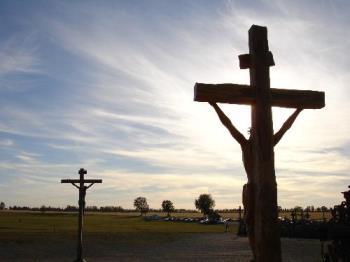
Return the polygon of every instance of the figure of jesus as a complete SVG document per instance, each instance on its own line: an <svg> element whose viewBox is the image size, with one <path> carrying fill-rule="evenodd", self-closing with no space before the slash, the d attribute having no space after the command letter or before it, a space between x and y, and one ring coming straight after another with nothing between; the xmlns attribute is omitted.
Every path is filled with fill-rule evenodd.
<svg viewBox="0 0 350 262"><path fill-rule="evenodd" d="M245 138L232 123L231 121L224 113L216 103L209 102L210 104L215 110L221 122L228 130L234 139L240 144L242 152L242 158L244 166L247 176L247 183L243 186L242 199L243 204L244 208L244 220L247 227L249 242L252 250L254 261L256 252L255 247L255 231L254 218L255 214L254 210L255 206L255 198L254 165L253 152L252 150L253 144L252 140L254 136L253 135L254 130L250 129L248 139ZM278 132L273 136L275 146L278 143L287 130L291 127L297 117L302 110L303 109L298 108L286 121L282 126Z"/></svg>

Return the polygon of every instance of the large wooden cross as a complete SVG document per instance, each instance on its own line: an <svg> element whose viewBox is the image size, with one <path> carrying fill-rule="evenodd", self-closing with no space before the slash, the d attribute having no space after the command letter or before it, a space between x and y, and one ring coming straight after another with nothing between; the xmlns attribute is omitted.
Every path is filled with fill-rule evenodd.
<svg viewBox="0 0 350 262"><path fill-rule="evenodd" d="M274 65L273 55L269 50L267 36L267 27L253 25L249 31L249 54L239 55L241 69L250 69L250 85L226 84L210 84L196 83L194 89L194 100L199 102L241 104L250 105L252 109L251 118L251 127L253 163L254 187L255 202L254 206L255 220L254 219L256 261L273 262L281 261L281 251L278 221L277 202L277 188L274 165L274 150L272 113L271 106L305 109L319 109L325 107L324 92L320 92L305 90L294 90L276 89L270 88L269 67Z"/></svg>
<svg viewBox="0 0 350 262"><path fill-rule="evenodd" d="M80 176L79 179L63 179L62 178L61 183L69 183L79 189L79 203L78 201L79 207L78 228L78 232L77 253L77 257L75 261L76 262L81 262L86 261L83 257L83 244L82 246L83 240L83 218L85 206L85 202L86 190L96 183L102 183L102 179L84 179L84 175L88 173L85 169L81 168L78 172ZM90 184L87 186L84 184L86 183Z"/></svg>

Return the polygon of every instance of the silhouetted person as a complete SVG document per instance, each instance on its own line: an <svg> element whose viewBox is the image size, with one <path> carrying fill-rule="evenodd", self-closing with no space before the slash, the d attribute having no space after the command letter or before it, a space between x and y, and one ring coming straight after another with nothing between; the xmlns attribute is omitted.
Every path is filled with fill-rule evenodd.
<svg viewBox="0 0 350 262"><path fill-rule="evenodd" d="M248 181L243 187L242 198L244 209L244 220L247 226L248 236L250 245L253 253L254 259L256 254L255 247L256 247L255 242L254 223L255 219L254 218L255 214L254 209L255 204L254 173L254 159L252 147L253 147L253 142L252 142L254 130L250 129L249 134L249 139L246 139L237 129L232 123L230 119L227 117L216 103L209 102L210 104L215 110L219 118L223 125L227 128L234 139L240 144L242 152L242 158ZM285 133L292 125L302 109L297 109L286 121L282 126L278 132L274 136L274 146L278 143Z"/></svg>

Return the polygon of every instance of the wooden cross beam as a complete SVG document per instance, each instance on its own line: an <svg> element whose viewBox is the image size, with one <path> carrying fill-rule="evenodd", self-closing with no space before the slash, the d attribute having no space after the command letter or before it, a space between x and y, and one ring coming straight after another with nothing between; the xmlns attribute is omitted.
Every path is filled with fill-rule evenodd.
<svg viewBox="0 0 350 262"><path fill-rule="evenodd" d="M81 262L86 261L83 257L83 244L82 246L83 240L83 218L85 207L85 202L86 190L96 183L102 183L102 179L84 179L84 175L88 173L85 169L81 168L78 173L79 173L80 177L79 179L63 179L62 178L61 183L70 183L74 186L79 189L79 203L78 201L79 207L78 228L78 235L77 254L77 258L74 262ZM87 186L84 184L86 183L90 184Z"/></svg>
<svg viewBox="0 0 350 262"><path fill-rule="evenodd" d="M196 83L194 89L194 100L200 102L208 102L213 105L222 122L230 131L232 135L240 144L242 149L244 164L248 177L247 191L252 199L254 214L253 227L249 229L253 232L250 243L256 262L281 262L281 247L280 243L277 206L277 188L274 165L274 146L281 137L280 132L276 134L278 138L274 137L271 106L294 108L299 108L285 123L284 131L290 127L301 109L317 109L325 107L325 97L324 92L302 90L270 89L269 67L275 65L272 54L269 50L267 36L267 28L254 25L249 29L249 54L239 55L241 69L250 68L250 85L224 84L210 84ZM249 141L244 138L215 103L223 103L251 105L252 110L251 119L252 124Z"/></svg>
<svg viewBox="0 0 350 262"><path fill-rule="evenodd" d="M86 183L90 183L89 187L94 184L97 183L102 183L102 179L82 179L84 180L78 179L63 179L62 178L61 183L70 183L74 185L75 186L77 185L75 184L80 184L80 182L81 182L85 184Z"/></svg>
<svg viewBox="0 0 350 262"><path fill-rule="evenodd" d="M227 103L232 104L253 105L256 99L255 88L248 85L243 85L226 83L222 84L212 84L196 83L194 89L194 100L198 102L206 102ZM325 105L325 96L324 92L305 90L294 90L270 88L271 106L290 108L317 109L323 108Z"/></svg>

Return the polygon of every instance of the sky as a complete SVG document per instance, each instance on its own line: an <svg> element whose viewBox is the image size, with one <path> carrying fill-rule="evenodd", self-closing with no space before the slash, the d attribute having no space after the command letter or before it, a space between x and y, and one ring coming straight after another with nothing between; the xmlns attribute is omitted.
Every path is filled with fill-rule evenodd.
<svg viewBox="0 0 350 262"><path fill-rule="evenodd" d="M249 70L239 70L238 55L248 53L248 29L254 24L268 27L269 44L276 65L270 68L271 87L277 88L325 91L326 107L319 110L304 110L291 128L275 148L275 165L278 188L278 204L284 207L305 206L331 206L342 202L341 192L350 184L350 116L348 106L350 95L350 60L348 54L350 47L350 3L346 1L300 1L267 0L253 1L206 0L184 1L157 0L143 1L6 1L0 1L0 199L7 205L36 206L47 205L56 206L77 205L78 192L72 185L59 183L62 178L77 178L80 167L88 170L87 178L102 178L104 183L95 185L87 192L87 205L105 206L110 205L132 208L134 199L139 196L146 197L151 208L160 208L163 200L170 199L176 207L194 209L194 199L203 193L210 193L216 201L216 208L237 208L241 203L241 191L246 178L242 162L240 147L221 124L212 108L207 103L193 102L193 87L196 82L249 84ZM247 137L250 124L250 106L220 105L238 129ZM273 115L275 133L294 110L274 108Z"/></svg>

